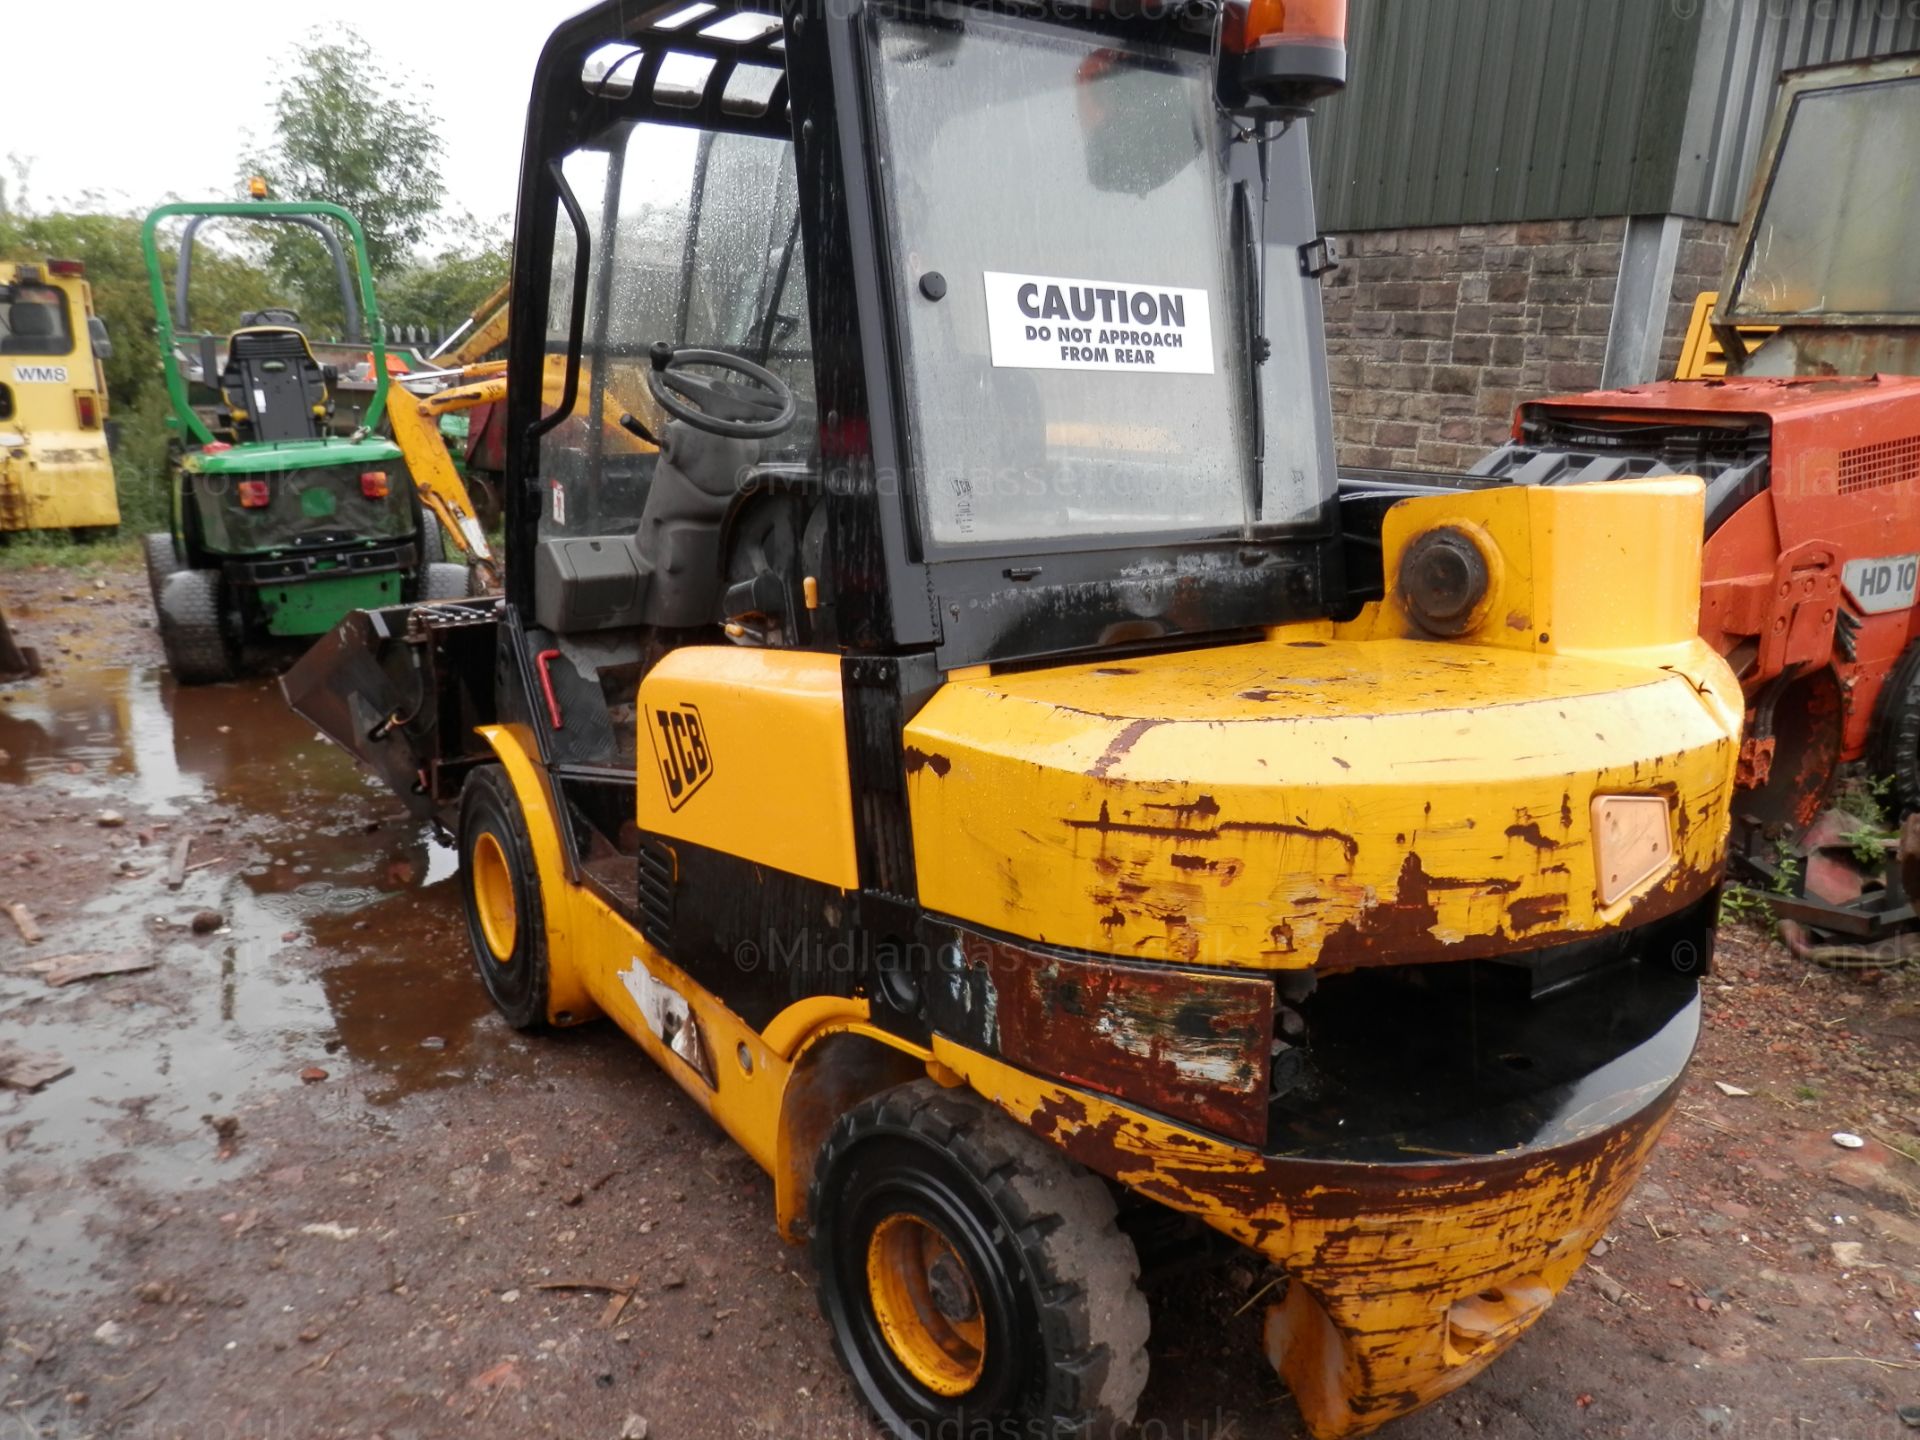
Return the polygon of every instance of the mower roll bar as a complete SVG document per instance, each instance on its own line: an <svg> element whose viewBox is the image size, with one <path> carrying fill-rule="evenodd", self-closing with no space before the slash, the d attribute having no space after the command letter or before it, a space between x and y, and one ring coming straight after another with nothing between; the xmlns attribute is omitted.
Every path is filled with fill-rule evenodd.
<svg viewBox="0 0 1920 1440"><path fill-rule="evenodd" d="M305 215L287 215L277 219L308 229L319 236L332 258L343 303L345 340L357 344L361 339L361 319L358 301L353 292L352 277L345 254L334 231L319 219ZM189 219L182 232L177 260L175 284L175 324L179 331L191 329L189 302L194 238L201 225L215 216L200 213Z"/></svg>
<svg viewBox="0 0 1920 1440"><path fill-rule="evenodd" d="M187 304L191 243L200 223L212 218L289 221L319 232L332 255L345 299L349 339L359 344L363 329L373 357L374 391L360 421L363 430L374 430L384 414L389 385L384 329L375 300L364 232L356 218L344 208L327 202L244 201L166 204L148 214L142 230L142 247L146 261L166 385L177 425L198 444L212 444L214 434L192 407L176 352L177 334L190 324ZM189 217L181 238L178 327L173 306L169 304L157 240L158 225L167 219ZM338 237L322 222L329 220L344 228L351 243L358 270L357 296Z"/></svg>

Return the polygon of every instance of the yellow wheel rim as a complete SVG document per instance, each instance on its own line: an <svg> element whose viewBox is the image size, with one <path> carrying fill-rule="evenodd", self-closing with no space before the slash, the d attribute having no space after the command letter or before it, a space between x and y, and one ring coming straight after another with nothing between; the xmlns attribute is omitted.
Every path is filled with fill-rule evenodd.
<svg viewBox="0 0 1920 1440"><path fill-rule="evenodd" d="M502 845L493 833L483 830L475 844L471 860L473 901L488 948L497 963L509 963L514 951L517 929L517 916L512 873Z"/></svg>
<svg viewBox="0 0 1920 1440"><path fill-rule="evenodd" d="M968 1267L936 1227L912 1214L896 1214L888 1216L871 1234L867 1258L867 1277L874 1314L890 1350L916 1380L938 1395L960 1396L976 1386L984 1369L986 1328L977 1288Z"/></svg>

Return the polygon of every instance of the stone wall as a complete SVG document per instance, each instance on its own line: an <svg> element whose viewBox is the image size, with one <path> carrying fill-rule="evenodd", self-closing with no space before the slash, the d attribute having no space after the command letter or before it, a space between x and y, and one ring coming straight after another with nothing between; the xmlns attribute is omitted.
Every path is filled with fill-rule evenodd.
<svg viewBox="0 0 1920 1440"><path fill-rule="evenodd" d="M1352 233L1335 237L1342 265L1326 277L1324 293L1336 439L1342 466L1450 471L1464 469L1508 437L1515 403L1523 399L1596 387L1604 360L1626 221L1612 218ZM1680 247L1662 373L1672 372L1697 290L1717 285L1729 227L1687 221Z"/></svg>

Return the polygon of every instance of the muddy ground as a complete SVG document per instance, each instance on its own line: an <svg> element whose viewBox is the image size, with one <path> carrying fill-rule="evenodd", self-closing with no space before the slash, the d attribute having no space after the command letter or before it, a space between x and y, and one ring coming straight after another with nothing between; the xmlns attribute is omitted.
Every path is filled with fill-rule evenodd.
<svg viewBox="0 0 1920 1440"><path fill-rule="evenodd" d="M41 644L49 675L0 690L0 904L25 904L44 938L32 947L0 920L0 1044L59 1054L73 1070L35 1094L0 1090L0 1440L29 1436L282 1437L621 1436L869 1437L814 1308L808 1262L775 1238L767 1183L628 1042L603 1024L553 1038L525 1039L493 1019L470 972L448 851L285 710L270 682L181 691L163 677L139 576L0 571L0 592L22 638ZM1538 1327L1466 1390L1384 1432L1398 1440L1457 1435L1895 1437L1920 1394L1920 987L1905 975L1846 976L1808 969L1752 928L1733 928L1708 988L1709 1030L1677 1122L1602 1251ZM1295 1437L1298 1415L1260 1356L1251 1268L1171 1281L1158 1288L1143 1436ZM73 954L149 959L141 972L53 987L43 962ZM168 862L180 837L191 841L183 884L167 887ZM1867 1139L1851 1152L1829 1138L1842 1129Z"/></svg>

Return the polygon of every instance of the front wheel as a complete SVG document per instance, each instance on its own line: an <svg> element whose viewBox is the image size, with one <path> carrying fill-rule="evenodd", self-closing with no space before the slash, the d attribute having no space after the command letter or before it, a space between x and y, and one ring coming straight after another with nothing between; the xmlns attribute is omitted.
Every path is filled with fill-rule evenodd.
<svg viewBox="0 0 1920 1440"><path fill-rule="evenodd" d="M479 768L464 785L459 824L460 881L467 926L478 973L491 1001L510 1025L521 1030L538 1029L545 1023L549 982L546 929L531 839L510 784L499 765Z"/></svg>
<svg viewBox="0 0 1920 1440"><path fill-rule="evenodd" d="M821 1149L809 1200L820 1302L840 1358L881 1423L895 1436L1001 1434L1106 1440L1130 1424L1147 1376L1148 1313L1133 1244L1116 1228L1114 1203L1104 1185L974 1095L920 1081L881 1094L840 1118Z"/></svg>

